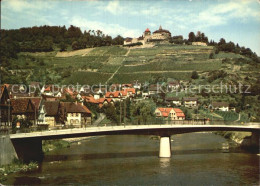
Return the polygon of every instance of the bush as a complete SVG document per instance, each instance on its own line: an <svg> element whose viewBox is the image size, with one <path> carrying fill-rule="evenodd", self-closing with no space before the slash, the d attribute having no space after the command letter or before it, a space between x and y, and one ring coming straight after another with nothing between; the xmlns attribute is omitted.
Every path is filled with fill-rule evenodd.
<svg viewBox="0 0 260 186"><path fill-rule="evenodd" d="M211 53L210 52L209 59L214 59L214 55L215 54Z"/></svg>
<svg viewBox="0 0 260 186"><path fill-rule="evenodd" d="M191 77L193 79L198 79L199 77L198 73L196 72L198 71L193 71Z"/></svg>

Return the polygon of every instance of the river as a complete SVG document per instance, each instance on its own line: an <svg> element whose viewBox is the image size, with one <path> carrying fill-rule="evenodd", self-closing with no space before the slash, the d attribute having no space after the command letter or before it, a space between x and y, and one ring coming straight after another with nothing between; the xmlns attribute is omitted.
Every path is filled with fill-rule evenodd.
<svg viewBox="0 0 260 186"><path fill-rule="evenodd" d="M153 140L148 136L127 135L123 136L104 136L91 138L72 145L68 148L58 150L47 153L38 170L25 173L17 173L9 175L6 184L51 184L55 185L60 184L116 185L259 185L259 155L244 152L235 147L236 145L220 136L210 133L192 133L186 134L176 135L172 137L172 158L158 158L159 140ZM229 145L231 150L223 150L223 146Z"/></svg>

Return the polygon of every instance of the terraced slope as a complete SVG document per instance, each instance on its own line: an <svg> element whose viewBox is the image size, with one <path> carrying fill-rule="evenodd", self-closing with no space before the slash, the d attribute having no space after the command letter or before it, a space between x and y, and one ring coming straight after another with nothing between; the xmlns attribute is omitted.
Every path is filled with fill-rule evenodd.
<svg viewBox="0 0 260 186"><path fill-rule="evenodd" d="M244 57L240 55L231 53L223 53L215 54L212 60L209 57L214 51L213 47L209 46L172 45L162 45L149 48L140 48L130 49L117 46L98 47L98 48L69 52L29 53L20 53L18 59L14 60L7 71L12 74L21 76L20 80L26 79L27 82L34 81L44 81L48 83L70 83L93 84L104 83L108 81L108 83L126 83L137 79L141 82L148 81L153 78L163 77L166 78L172 78L182 80L190 80L192 71L197 71L201 77L207 78L211 75L213 71L222 70L228 73L229 78L224 80L233 80L231 81L242 80L246 77L253 79L257 78L259 74L259 65L251 65L250 59Z"/></svg>

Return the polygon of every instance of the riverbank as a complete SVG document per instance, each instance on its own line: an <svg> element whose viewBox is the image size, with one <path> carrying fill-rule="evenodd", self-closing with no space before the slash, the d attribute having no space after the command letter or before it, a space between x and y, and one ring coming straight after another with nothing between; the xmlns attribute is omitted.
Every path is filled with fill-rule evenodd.
<svg viewBox="0 0 260 186"><path fill-rule="evenodd" d="M26 172L33 171L39 168L39 166L37 162L30 162L29 164L25 164L20 161L16 159L10 164L1 166L0 169L0 183L6 180L7 180L7 176L12 173L21 172Z"/></svg>
<svg viewBox="0 0 260 186"><path fill-rule="evenodd" d="M215 132L215 133L233 141L239 145L242 149L252 152L254 152L258 153L259 151L259 144L255 143L251 132L237 132L223 131ZM259 138L258 136L258 140L259 142Z"/></svg>
<svg viewBox="0 0 260 186"><path fill-rule="evenodd" d="M69 148L70 146L70 142L63 140L44 140L42 143L42 149L44 153L58 149L65 148Z"/></svg>

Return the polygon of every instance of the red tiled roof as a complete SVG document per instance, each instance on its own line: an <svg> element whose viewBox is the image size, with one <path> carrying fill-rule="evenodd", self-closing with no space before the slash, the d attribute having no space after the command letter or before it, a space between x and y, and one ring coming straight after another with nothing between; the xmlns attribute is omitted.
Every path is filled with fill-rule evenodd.
<svg viewBox="0 0 260 186"><path fill-rule="evenodd" d="M146 32L150 32L149 28L148 28L144 31Z"/></svg>
<svg viewBox="0 0 260 186"><path fill-rule="evenodd" d="M30 99L31 98L20 98L18 99L11 99L11 104L13 109L12 112L14 114L22 114L28 112L27 109L30 103L31 104L32 104L33 107L34 105L32 103Z"/></svg>
<svg viewBox="0 0 260 186"><path fill-rule="evenodd" d="M177 108L173 108L176 113L176 116L179 117L185 117L185 115L181 109Z"/></svg>
<svg viewBox="0 0 260 186"><path fill-rule="evenodd" d="M161 113L163 117L168 117L170 112L171 112L172 109L175 111L177 117L185 117L185 115L182 110L178 108L158 108Z"/></svg>
<svg viewBox="0 0 260 186"><path fill-rule="evenodd" d="M114 98L118 98L121 93L121 96L126 96L127 94L127 92L125 91L116 91L114 92L107 92L105 96L106 98L110 98L110 97Z"/></svg>
<svg viewBox="0 0 260 186"><path fill-rule="evenodd" d="M42 98L40 97L33 97L31 98L30 98L32 102L36 108L37 109L39 109L40 103Z"/></svg>
<svg viewBox="0 0 260 186"><path fill-rule="evenodd" d="M168 117L170 112L173 108L158 108L161 113L163 117Z"/></svg>
<svg viewBox="0 0 260 186"><path fill-rule="evenodd" d="M135 88L128 88L123 91L126 91L128 94L128 92L132 92L134 95L136 92Z"/></svg>

